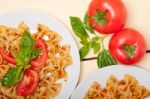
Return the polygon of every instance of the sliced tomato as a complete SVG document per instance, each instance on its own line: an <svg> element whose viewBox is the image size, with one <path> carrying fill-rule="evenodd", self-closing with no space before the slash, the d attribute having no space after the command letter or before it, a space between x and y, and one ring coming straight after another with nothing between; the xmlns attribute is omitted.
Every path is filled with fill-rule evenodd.
<svg viewBox="0 0 150 99"><path fill-rule="evenodd" d="M17 88L16 86L16 91L17 95L24 96L26 96L33 93L36 88L38 84L39 79L38 74L36 71L29 69L30 70L26 70L24 74L23 79L19 82Z"/></svg>
<svg viewBox="0 0 150 99"><path fill-rule="evenodd" d="M0 53L3 59L3 60L7 61L7 62L12 64L16 64L16 62L11 52L7 53L5 51L3 48L0 48Z"/></svg>
<svg viewBox="0 0 150 99"><path fill-rule="evenodd" d="M35 41L37 42L36 43L35 48L39 49L43 50L42 51L41 55L38 56L38 58L31 60L30 65L31 63L31 68L34 69L38 69L44 66L45 63L47 59L48 53L46 44L44 40L43 39L39 39Z"/></svg>

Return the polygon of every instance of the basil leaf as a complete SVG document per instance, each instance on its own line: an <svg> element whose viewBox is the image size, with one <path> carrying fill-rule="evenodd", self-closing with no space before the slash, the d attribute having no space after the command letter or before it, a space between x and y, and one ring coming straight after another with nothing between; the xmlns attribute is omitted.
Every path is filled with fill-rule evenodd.
<svg viewBox="0 0 150 99"><path fill-rule="evenodd" d="M89 36L85 29L84 28L84 27L80 19L81 18L76 17L72 17L71 15L70 20L70 22L73 30L77 37L78 36L81 40L88 39L89 37Z"/></svg>
<svg viewBox="0 0 150 99"><path fill-rule="evenodd" d="M91 26L90 26L88 13L86 11L86 15L85 13L83 24L84 22L85 27L90 33L94 34L95 33Z"/></svg>
<svg viewBox="0 0 150 99"><path fill-rule="evenodd" d="M87 55L90 50L90 46L86 45L84 45L80 50L80 52L79 50L81 60Z"/></svg>
<svg viewBox="0 0 150 99"><path fill-rule="evenodd" d="M92 41L100 42L102 39L102 37L94 37L93 36Z"/></svg>
<svg viewBox="0 0 150 99"><path fill-rule="evenodd" d="M29 49L30 48L34 49L33 48L35 44L35 40L34 40L29 32L30 31L25 30L22 38L20 46L21 50L25 48L28 48ZM26 50L27 50L27 49L26 49Z"/></svg>
<svg viewBox="0 0 150 99"><path fill-rule="evenodd" d="M10 86L15 84L22 79L24 71L25 70L30 68L29 62L31 61L29 60L36 58L41 52L41 50L39 49L34 49L35 41L32 37L28 31L25 31L21 40L20 47L19 45L20 49L20 52L16 53L18 52L14 52L13 54L15 59L17 63L17 67L9 70L4 76L1 82L3 86L9 87Z"/></svg>
<svg viewBox="0 0 150 99"><path fill-rule="evenodd" d="M30 56L29 60L35 59L35 58L39 56L39 54L43 51L40 49L33 49L33 50ZM25 70L30 68L30 64L26 64L24 67Z"/></svg>
<svg viewBox="0 0 150 99"><path fill-rule="evenodd" d="M24 66L24 70L29 69L31 65L29 64Z"/></svg>
<svg viewBox="0 0 150 99"><path fill-rule="evenodd" d="M13 54L14 57L16 61L17 66L18 65L24 65L24 63L23 63L21 58L20 55L21 54L19 54L14 51Z"/></svg>
<svg viewBox="0 0 150 99"><path fill-rule="evenodd" d="M19 53L15 52L13 53L16 61L17 61L17 65L24 65L22 66L28 65L28 64L33 57L32 53L34 53L36 53L36 56L35 54L34 54L34 58L38 56L37 55L38 54L36 50L36 52L34 52L35 50L34 51L35 40L34 40L29 32L30 31L25 30L25 31L21 40L20 47L20 52Z"/></svg>
<svg viewBox="0 0 150 99"><path fill-rule="evenodd" d="M97 58L97 63L99 68L102 68L110 65L114 65L117 64L116 60L113 58L108 50L104 49L104 50L100 52Z"/></svg>
<svg viewBox="0 0 150 99"><path fill-rule="evenodd" d="M16 83L21 80L22 76L23 76L22 67L18 66L18 67L11 69L5 74L1 82L2 84L2 86L8 87L15 84Z"/></svg>
<svg viewBox="0 0 150 99"><path fill-rule="evenodd" d="M95 54L99 52L101 47L99 42L98 44L96 41L92 41L91 44L91 49L92 47L94 51L94 55Z"/></svg>
<svg viewBox="0 0 150 99"><path fill-rule="evenodd" d="M34 59L39 56L39 54L43 51L40 49L34 49L31 54L31 59Z"/></svg>
<svg viewBox="0 0 150 99"><path fill-rule="evenodd" d="M21 41L20 48L21 49L20 56L22 60L25 64L28 64L30 61L31 54L33 51L35 43L35 41L32 37L30 33L27 31L25 31L23 35L23 37Z"/></svg>
<svg viewBox="0 0 150 99"><path fill-rule="evenodd" d="M86 40L81 40L81 42L80 43L84 45L89 45L91 43L89 41L85 39Z"/></svg>
<svg viewBox="0 0 150 99"><path fill-rule="evenodd" d="M98 53L100 51L101 47L100 43L102 38L100 37L93 37L91 41L91 48L93 48L94 52L94 54Z"/></svg>

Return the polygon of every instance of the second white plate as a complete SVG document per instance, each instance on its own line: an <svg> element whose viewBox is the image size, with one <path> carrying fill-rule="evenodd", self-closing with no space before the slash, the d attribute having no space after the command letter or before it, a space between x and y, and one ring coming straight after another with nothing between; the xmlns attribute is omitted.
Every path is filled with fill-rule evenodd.
<svg viewBox="0 0 150 99"><path fill-rule="evenodd" d="M91 74L78 85L71 98L72 99L83 99L84 96L90 87L93 82L95 81L99 82L102 87L104 87L106 84L106 82L110 75L114 75L115 76L119 79L123 79L124 74L129 74L135 77L141 85L143 85L149 89L150 91L150 73L134 66L129 66L117 65L113 65L115 66L111 66L107 67L97 70ZM149 99L148 97L147 99Z"/></svg>

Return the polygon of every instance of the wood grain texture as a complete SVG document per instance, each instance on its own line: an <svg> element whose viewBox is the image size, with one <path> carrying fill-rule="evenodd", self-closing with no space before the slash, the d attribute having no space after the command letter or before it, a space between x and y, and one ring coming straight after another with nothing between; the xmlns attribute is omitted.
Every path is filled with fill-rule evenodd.
<svg viewBox="0 0 150 99"><path fill-rule="evenodd" d="M66 26L71 32L75 39L79 47L81 47L81 45L79 43L79 39L73 34L69 20L69 16L77 16L83 19L83 17L87 9L88 5L91 0L0 0L0 15L13 11L18 10L27 9L34 10L47 13L48 14L53 16ZM150 38L149 40L150 34L150 27L149 29L150 24L149 19L150 21L150 13L149 9L150 9L149 3L150 5L150 0L123 0L123 2L124 2L128 12L128 18L126 23L126 27L129 27L134 28L141 32L145 39L147 44L147 49L150 49ZM98 55L94 55L92 49L87 56L88 57L95 57L90 59L92 61L85 61L81 63L81 72L80 81L88 74L98 68L97 67L97 66L95 58ZM146 54L145 56L140 63L136 64L137 65L140 67L145 69L146 70L150 71L149 61L150 59L150 54ZM106 48L107 48L109 40L111 36L106 39L104 45L105 43ZM150 52L149 50L146 52ZM87 60L89 59L84 59Z"/></svg>

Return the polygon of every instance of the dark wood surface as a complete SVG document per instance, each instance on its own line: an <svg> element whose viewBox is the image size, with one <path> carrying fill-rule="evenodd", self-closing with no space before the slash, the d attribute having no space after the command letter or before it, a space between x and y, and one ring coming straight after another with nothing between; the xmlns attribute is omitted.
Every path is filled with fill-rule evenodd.
<svg viewBox="0 0 150 99"><path fill-rule="evenodd" d="M96 57L92 57L90 58L86 58L81 61L83 61L96 60L98 58ZM150 54L150 50L146 50L147 55L149 52Z"/></svg>

